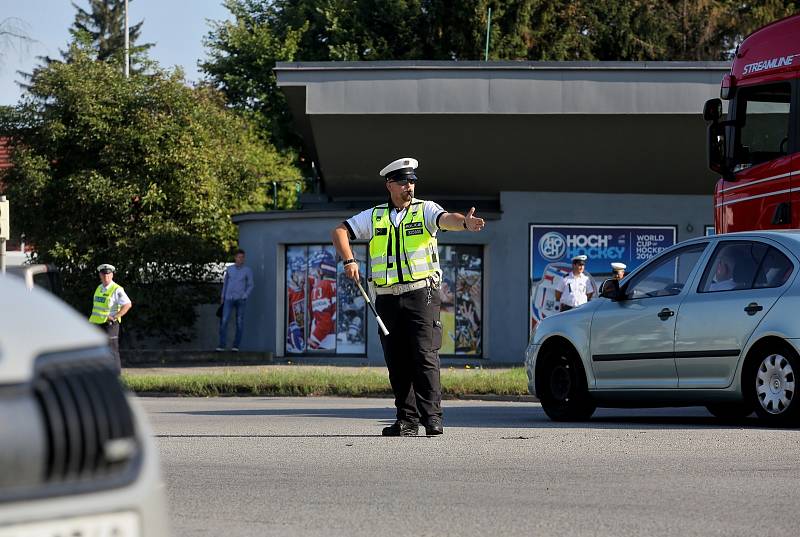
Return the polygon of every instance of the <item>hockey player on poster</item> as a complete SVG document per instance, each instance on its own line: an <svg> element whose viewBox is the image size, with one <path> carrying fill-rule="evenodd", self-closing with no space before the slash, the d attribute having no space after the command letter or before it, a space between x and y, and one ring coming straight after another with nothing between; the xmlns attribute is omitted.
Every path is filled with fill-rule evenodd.
<svg viewBox="0 0 800 537"><path fill-rule="evenodd" d="M290 260L290 271L287 288L288 321L287 326L287 351L291 353L302 353L305 349L305 314L306 308L305 299L306 265L304 256L297 256Z"/></svg>
<svg viewBox="0 0 800 537"><path fill-rule="evenodd" d="M309 277L311 324L308 339L308 350L335 350L336 346L336 264L333 252L324 249L310 253L309 263L311 270Z"/></svg>

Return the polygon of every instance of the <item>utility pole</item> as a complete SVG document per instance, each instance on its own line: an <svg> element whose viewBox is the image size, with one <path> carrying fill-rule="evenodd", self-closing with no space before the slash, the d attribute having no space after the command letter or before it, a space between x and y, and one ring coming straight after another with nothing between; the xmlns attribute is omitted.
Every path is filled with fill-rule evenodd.
<svg viewBox="0 0 800 537"><path fill-rule="evenodd" d="M5 196L0 196L0 274L5 274L6 270L6 240L10 238L10 227L9 202Z"/></svg>
<svg viewBox="0 0 800 537"><path fill-rule="evenodd" d="M125 34L124 41L124 75L127 79L129 76L130 65L129 50L129 28L128 5L128 0L125 0L124 5L124 30Z"/></svg>
<svg viewBox="0 0 800 537"><path fill-rule="evenodd" d="M491 7L488 8L487 29L486 37L485 56L485 61L488 61L489 48L490 40L491 15Z"/></svg>

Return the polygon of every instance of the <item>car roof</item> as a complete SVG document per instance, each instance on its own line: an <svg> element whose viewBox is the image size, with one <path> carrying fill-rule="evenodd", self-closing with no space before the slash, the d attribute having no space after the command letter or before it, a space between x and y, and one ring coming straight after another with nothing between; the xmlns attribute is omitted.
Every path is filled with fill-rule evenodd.
<svg viewBox="0 0 800 537"><path fill-rule="evenodd" d="M697 237L676 243L676 246L707 240L711 240L718 239L727 240L731 239L735 240L770 239L788 246L800 246L800 230L790 229L792 230L769 230L743 231Z"/></svg>

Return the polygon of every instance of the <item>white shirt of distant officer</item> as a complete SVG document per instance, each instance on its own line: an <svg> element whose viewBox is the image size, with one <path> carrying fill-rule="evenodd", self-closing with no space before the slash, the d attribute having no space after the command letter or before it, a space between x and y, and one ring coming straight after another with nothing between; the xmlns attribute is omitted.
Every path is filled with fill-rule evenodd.
<svg viewBox="0 0 800 537"><path fill-rule="evenodd" d="M475 207L471 207L466 216L458 213L443 212L438 220L440 229L450 231L466 231L476 232L481 231L485 225L484 219L474 216ZM398 214L398 222L403 211L409 207L414 197L415 182L402 180L396 181L390 181L385 183L390 195L392 203ZM349 259L353 258L346 227L342 224L334 229L332 236L334 244L344 259ZM344 264L344 272L347 277L355 280L359 279L358 263Z"/></svg>
<svg viewBox="0 0 800 537"><path fill-rule="evenodd" d="M572 267L572 272L562 279L555 292L556 301L570 309L583 305L591 299L595 291L595 286L593 280L584 274L585 264L585 259L578 258L573 260Z"/></svg>
<svg viewBox="0 0 800 537"><path fill-rule="evenodd" d="M110 312L107 320L111 322L117 321L131 309L133 303L120 285L113 294L109 298L109 304ZM106 291L113 281L114 272L108 268L101 268L99 275L101 283L103 287L103 291Z"/></svg>

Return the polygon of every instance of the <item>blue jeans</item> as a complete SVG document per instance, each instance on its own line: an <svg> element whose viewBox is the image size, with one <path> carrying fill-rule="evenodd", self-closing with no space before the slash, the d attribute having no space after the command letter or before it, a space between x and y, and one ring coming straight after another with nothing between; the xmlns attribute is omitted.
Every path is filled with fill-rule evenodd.
<svg viewBox="0 0 800 537"><path fill-rule="evenodd" d="M236 329L233 347L237 349L240 345L242 337L245 311L246 299L225 299L224 301L222 317L220 325L219 338L219 347L224 348L226 347L227 326L234 308L236 309Z"/></svg>

